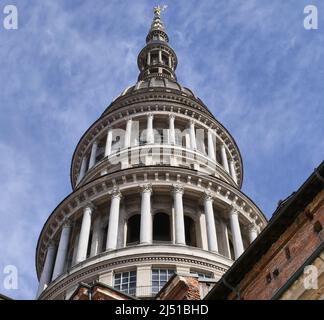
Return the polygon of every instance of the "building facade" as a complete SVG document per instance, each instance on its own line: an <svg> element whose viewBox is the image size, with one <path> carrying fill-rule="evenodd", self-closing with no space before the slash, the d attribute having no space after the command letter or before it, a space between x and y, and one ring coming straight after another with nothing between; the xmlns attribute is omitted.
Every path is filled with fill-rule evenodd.
<svg viewBox="0 0 324 320"><path fill-rule="evenodd" d="M178 61L176 54L169 44L169 39L160 16L161 11L158 6L154 12L153 22L146 38L146 45L139 53L137 61L140 73L136 84L126 89L109 106L98 119L82 136L73 155L71 167L71 182L73 191L59 204L46 221L39 238L36 254L36 266L39 283L37 299L68 299L81 282L87 284L98 281L137 298L153 298L174 273L196 274L201 278L218 279L244 251L266 225L267 220L257 206L241 190L243 175L243 166L239 149L231 135L193 92L179 84L175 73Z"/></svg>
<svg viewBox="0 0 324 320"><path fill-rule="evenodd" d="M205 299L252 300L324 300L324 167L324 161L300 188L278 206L267 226L252 245L246 250L208 294Z"/></svg>

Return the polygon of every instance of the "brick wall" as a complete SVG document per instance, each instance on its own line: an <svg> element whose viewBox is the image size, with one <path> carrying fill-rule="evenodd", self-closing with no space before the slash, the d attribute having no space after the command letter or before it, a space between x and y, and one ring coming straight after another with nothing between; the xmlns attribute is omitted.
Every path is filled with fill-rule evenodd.
<svg viewBox="0 0 324 320"><path fill-rule="evenodd" d="M303 264L322 242L324 238L324 231L317 233L314 230L314 225L318 220L324 228L324 191L321 191L306 208L305 211L300 213L295 220L280 237L270 248L267 252L244 278L237 289L240 291L241 299L249 300L250 299L271 299L273 296ZM228 299L235 299L235 294L231 293Z"/></svg>
<svg viewBox="0 0 324 320"><path fill-rule="evenodd" d="M201 299L200 294L200 287L199 282L197 278L187 277L186 281L187 283L188 288L183 298L183 300L199 300Z"/></svg>

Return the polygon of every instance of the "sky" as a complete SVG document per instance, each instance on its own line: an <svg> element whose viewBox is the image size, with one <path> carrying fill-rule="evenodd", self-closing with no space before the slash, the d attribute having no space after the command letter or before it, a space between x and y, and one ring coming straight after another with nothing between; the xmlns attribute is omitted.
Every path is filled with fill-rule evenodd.
<svg viewBox="0 0 324 320"><path fill-rule="evenodd" d="M33 299L37 288L35 265L35 253L38 236L46 219L59 202L71 192L69 173L73 151L81 136L115 98L127 87L135 83L138 75L136 56L142 48L153 17L152 9L157 3L153 1L55 0L0 0L0 189L0 292L16 299ZM322 104L324 97L324 2L308 0L235 0L204 1L184 0L172 1L162 0L168 7L162 16L172 45L177 54L179 63L176 71L179 83L193 90L204 102L224 126L231 132L241 151L244 167L243 191L252 198L269 219L280 200L297 190L324 158L324 112ZM6 30L3 26L3 9L8 3L18 7L18 30ZM311 4L318 7L318 30L304 29L304 7ZM7 265L17 266L18 274L18 290L7 290L4 286Z"/></svg>

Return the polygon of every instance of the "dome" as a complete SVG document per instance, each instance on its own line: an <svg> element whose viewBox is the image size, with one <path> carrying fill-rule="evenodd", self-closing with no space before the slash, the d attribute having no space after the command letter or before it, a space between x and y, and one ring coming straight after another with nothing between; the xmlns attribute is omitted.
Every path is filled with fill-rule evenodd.
<svg viewBox="0 0 324 320"><path fill-rule="evenodd" d="M37 299L70 299L80 283L88 284L98 281L117 291L139 299L153 299L174 273L196 274L213 285L245 250L266 225L266 219L259 208L241 190L243 175L243 166L239 149L231 135L192 91L177 83L175 71L177 64L176 54L168 45L168 39L159 16L161 8L157 7L155 11L154 22L147 38L147 44L138 57L140 74L136 84L125 89L87 130L78 143L72 158L71 169L72 192L54 209L45 223L39 238L36 251L36 267L39 284L37 294Z"/></svg>
<svg viewBox="0 0 324 320"><path fill-rule="evenodd" d="M184 93L190 97L195 97L193 98L198 99L198 97L189 89L180 85L178 82L167 78L159 77L154 77L147 79L143 80L139 80L134 86L131 86L125 89L118 98L122 96L124 96L128 94L135 93L139 90L141 89L160 88L167 89L178 90Z"/></svg>

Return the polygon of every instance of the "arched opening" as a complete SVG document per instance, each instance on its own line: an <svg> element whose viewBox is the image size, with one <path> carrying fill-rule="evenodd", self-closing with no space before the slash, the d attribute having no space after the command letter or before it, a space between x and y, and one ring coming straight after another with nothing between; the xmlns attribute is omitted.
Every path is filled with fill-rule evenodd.
<svg viewBox="0 0 324 320"><path fill-rule="evenodd" d="M128 219L127 224L127 245L130 244L139 242L140 238L140 214L135 214Z"/></svg>
<svg viewBox="0 0 324 320"><path fill-rule="evenodd" d="M184 217L185 231L185 235L186 245L193 246L197 246L196 237L195 223L193 219L187 216Z"/></svg>
<svg viewBox="0 0 324 320"><path fill-rule="evenodd" d="M171 241L170 222L170 218L168 214L162 213L157 213L154 215L153 228L153 240L158 241Z"/></svg>

